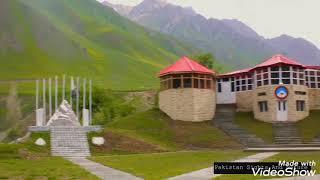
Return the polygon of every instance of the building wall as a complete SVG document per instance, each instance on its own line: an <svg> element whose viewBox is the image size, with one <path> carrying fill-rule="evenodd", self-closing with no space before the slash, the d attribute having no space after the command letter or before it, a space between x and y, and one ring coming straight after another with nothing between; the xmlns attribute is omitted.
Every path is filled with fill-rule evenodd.
<svg viewBox="0 0 320 180"><path fill-rule="evenodd" d="M231 83L230 81L228 82L220 82L221 84L221 92L218 92L217 95L217 104L235 104L236 102L236 94L235 92L231 92Z"/></svg>
<svg viewBox="0 0 320 180"><path fill-rule="evenodd" d="M252 96L254 91L250 90L252 91L240 91L236 93L236 99L237 111L246 112L254 111L253 110L253 100Z"/></svg>
<svg viewBox="0 0 320 180"><path fill-rule="evenodd" d="M272 122L277 121L278 103L279 100L276 97L274 93L275 89L276 89L277 85L272 85L274 86L264 86L258 87L254 90L253 97L253 110L255 118L262 121L268 122ZM295 91L301 91L308 92L308 88L306 86L298 85L285 85L288 89L289 90L289 94L287 98L286 97L287 102L288 120L289 121L296 121L301 120L309 116L309 106L308 95L299 95L295 94ZM267 101L268 103L268 111L266 112L260 112L259 106L258 103L260 101ZM305 111L297 111L296 108L296 101L299 100L304 100L305 102ZM267 94L264 96L260 96L257 94L265 92Z"/></svg>
<svg viewBox="0 0 320 180"><path fill-rule="evenodd" d="M188 121L193 122L198 122L210 120L214 117L216 105L216 95L214 90L208 89L204 89L187 88L183 89L170 89L163 91L159 92L159 108L174 120Z"/></svg>
<svg viewBox="0 0 320 180"><path fill-rule="evenodd" d="M308 92L309 101L310 109L311 110L319 110L320 108L320 89L312 89L310 88Z"/></svg>

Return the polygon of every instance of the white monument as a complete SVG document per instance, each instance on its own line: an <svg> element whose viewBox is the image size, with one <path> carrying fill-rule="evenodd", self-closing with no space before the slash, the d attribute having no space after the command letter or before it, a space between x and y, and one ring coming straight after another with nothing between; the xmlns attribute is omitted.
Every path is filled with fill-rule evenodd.
<svg viewBox="0 0 320 180"><path fill-rule="evenodd" d="M50 119L47 124L47 126L80 126L78 119L75 114L71 107L65 99L56 111L54 114Z"/></svg>
<svg viewBox="0 0 320 180"><path fill-rule="evenodd" d="M59 83L57 75L54 79L54 83L52 83L52 78L47 79L42 79L42 98L40 99L40 81L36 79L36 127L42 127L51 125L54 119L61 118L66 118L65 115L72 119L72 123L71 124L75 125L74 123L75 121L80 124L80 119L82 119L83 126L90 126L92 121L92 82L93 81L89 80L89 109L87 109L86 98L87 80L83 78L83 85L82 83L83 91L83 108L81 112L80 107L80 92L81 82L79 77L76 78L76 82L75 84L74 79L71 75L70 80L70 85L68 89L70 92L70 98L68 102L66 99L66 77L67 76L63 75L62 80L62 98L59 103L59 94L58 89ZM76 102L73 108L73 99L75 99ZM52 93L55 96L52 100ZM45 100L48 96L48 102ZM39 106L41 101L42 107ZM48 84L48 88L46 88L47 82ZM58 108L58 104L62 103ZM82 118L80 117L82 113ZM47 123L48 118L49 122ZM45 90L48 89L48 91Z"/></svg>

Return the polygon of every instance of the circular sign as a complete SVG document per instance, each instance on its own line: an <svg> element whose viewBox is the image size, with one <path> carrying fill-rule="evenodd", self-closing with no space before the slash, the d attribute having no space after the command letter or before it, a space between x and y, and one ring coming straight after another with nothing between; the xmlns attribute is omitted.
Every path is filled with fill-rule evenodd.
<svg viewBox="0 0 320 180"><path fill-rule="evenodd" d="M287 87L283 86L280 86L276 88L275 92L275 96L279 99L285 99L287 98L289 93Z"/></svg>

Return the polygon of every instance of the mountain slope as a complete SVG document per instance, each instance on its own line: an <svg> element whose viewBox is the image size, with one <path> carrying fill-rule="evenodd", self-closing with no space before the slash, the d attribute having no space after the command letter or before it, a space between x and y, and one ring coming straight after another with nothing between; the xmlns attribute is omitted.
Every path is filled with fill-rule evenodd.
<svg viewBox="0 0 320 180"><path fill-rule="evenodd" d="M57 0L53 1L47 0L1 0L0 5L0 75L1 79L23 79L36 78L63 73L71 75L78 75L91 77L102 86L115 89L128 89L149 88L157 86L158 83L155 75L161 68L175 60L180 56L194 52L190 47L177 41L173 38L153 31L148 30L120 16L111 8L103 7L94 0Z"/></svg>
<svg viewBox="0 0 320 180"><path fill-rule="evenodd" d="M316 46L302 38L295 38L285 35L281 35L283 36L275 37L277 38L267 39L268 43L280 51L284 54L287 54L299 60L299 59L304 60L302 61L306 64L314 65L312 64L319 65L320 63L320 52L318 48Z"/></svg>
<svg viewBox="0 0 320 180"><path fill-rule="evenodd" d="M320 57L316 54L320 54L320 50L305 40L297 40L293 41L281 38L280 39L276 38L272 40L268 40L261 36L252 29L243 23L237 20L226 20L208 19L198 14L191 8L185 8L168 3L162 0L145 0L135 7L125 16L136 22L149 28L174 36L206 51L214 53L220 61L232 66L234 69L249 67L274 54L283 53L292 58L294 58L305 64L320 64ZM300 49L295 47L304 47Z"/></svg>

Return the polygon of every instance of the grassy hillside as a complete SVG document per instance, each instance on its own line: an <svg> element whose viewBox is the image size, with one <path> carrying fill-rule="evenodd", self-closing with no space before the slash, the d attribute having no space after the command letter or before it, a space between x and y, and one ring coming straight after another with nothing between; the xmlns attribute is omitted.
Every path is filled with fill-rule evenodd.
<svg viewBox="0 0 320 180"><path fill-rule="evenodd" d="M101 86L116 89L143 89L156 87L158 83L155 77L156 73L162 68L175 60L180 56L193 53L192 49L170 37L148 30L120 16L110 8L103 7L94 0L57 0L53 1L47 0L1 0L0 5L0 80L17 79L28 79L59 74L77 75L91 77Z"/></svg>
<svg viewBox="0 0 320 180"><path fill-rule="evenodd" d="M102 135L108 140L104 147L96 148L92 150L98 154L107 152L110 153L134 153L157 152L183 150L216 149L240 149L242 146L234 140L213 126L211 122L195 123L174 121L157 109L154 109L143 112L138 112L125 117L120 117L107 124L105 131Z"/></svg>

